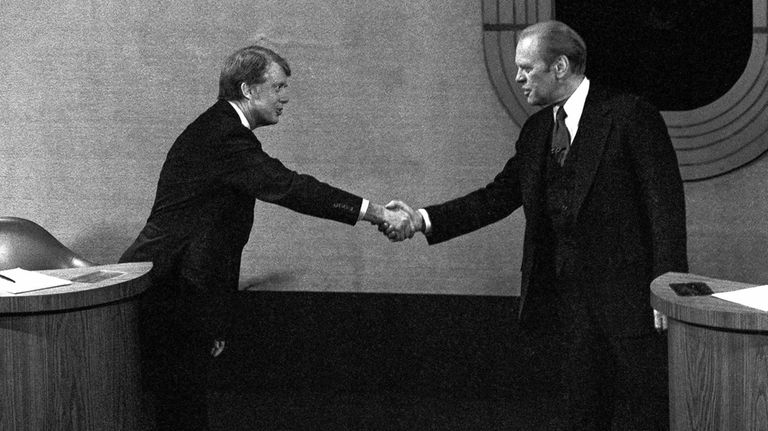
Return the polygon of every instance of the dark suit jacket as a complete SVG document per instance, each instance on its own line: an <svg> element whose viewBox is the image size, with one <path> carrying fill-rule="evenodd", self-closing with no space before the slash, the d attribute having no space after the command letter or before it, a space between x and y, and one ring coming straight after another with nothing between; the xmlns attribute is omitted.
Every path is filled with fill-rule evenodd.
<svg viewBox="0 0 768 431"><path fill-rule="evenodd" d="M572 148L580 152L575 160L573 188L567 210L567 231L563 239L566 251L561 280L581 288L600 315L602 325L613 335L631 335L650 332L653 327L649 296L651 279L668 271L687 271L685 206L683 190L675 153L662 118L657 110L638 97L613 92L592 82ZM526 220L522 265L521 318L536 318L526 315L526 300L546 289L540 281L552 278L536 273L547 230L546 222L545 171L553 122L552 107L547 107L532 115L523 126L516 144L516 153L490 184L461 198L426 208L432 223L432 233L427 240L433 245L502 219L522 205Z"/></svg>
<svg viewBox="0 0 768 431"><path fill-rule="evenodd" d="M335 220L352 225L356 223L362 202L361 198L286 168L280 161L267 155L252 131L242 125L237 113L227 101L218 101L184 130L170 149L160 174L155 201L148 221L136 240L122 256L121 261L153 261L152 284L147 300L158 314L183 310L184 317L195 321L211 332L222 331L223 319L210 315L216 313L223 318L221 306L227 295L237 292L242 251L252 228L255 200L273 203L304 214Z"/></svg>

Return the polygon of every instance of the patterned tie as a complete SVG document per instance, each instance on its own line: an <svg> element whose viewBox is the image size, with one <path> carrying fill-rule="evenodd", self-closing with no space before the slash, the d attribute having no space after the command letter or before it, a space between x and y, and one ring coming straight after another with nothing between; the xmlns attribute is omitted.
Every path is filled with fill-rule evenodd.
<svg viewBox="0 0 768 431"><path fill-rule="evenodd" d="M553 129L551 147L551 153L557 162L562 167L564 164L565 160L570 144L570 135L564 121L567 115L562 105L558 105L559 107L556 114L556 120Z"/></svg>

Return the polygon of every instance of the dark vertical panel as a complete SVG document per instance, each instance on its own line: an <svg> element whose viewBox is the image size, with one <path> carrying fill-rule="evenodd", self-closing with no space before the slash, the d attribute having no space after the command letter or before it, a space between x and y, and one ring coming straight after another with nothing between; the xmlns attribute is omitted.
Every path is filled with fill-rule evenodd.
<svg viewBox="0 0 768 431"><path fill-rule="evenodd" d="M690 110L713 102L727 92L743 72L750 54L752 42L752 0L721 1L713 0L663 0L643 1L621 0L572 0L556 2L557 19L566 22L584 37L588 47L588 76L635 93L647 96L662 110Z"/></svg>

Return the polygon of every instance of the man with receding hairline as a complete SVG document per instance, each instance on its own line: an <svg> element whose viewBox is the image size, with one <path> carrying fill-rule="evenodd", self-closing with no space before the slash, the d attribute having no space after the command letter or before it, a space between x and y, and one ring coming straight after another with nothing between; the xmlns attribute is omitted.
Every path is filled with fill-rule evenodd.
<svg viewBox="0 0 768 431"><path fill-rule="evenodd" d="M687 272L685 202L677 159L660 112L641 98L602 87L586 78L586 44L576 32L562 22L548 21L529 26L519 34L515 60L518 70L516 78L529 104L543 107L524 123L516 144L516 152L490 184L462 197L415 211L398 200L391 207L408 211L417 230L423 232L430 244L440 243L501 220L522 206L526 221L523 249L520 315L521 326L534 335L543 335L563 341L561 360L565 386L563 428L576 431L635 430L665 430L669 427L666 338L655 329L650 301L650 282L667 271ZM398 229L382 225L381 229L394 240ZM553 347L540 353L542 359L559 351Z"/></svg>
<svg viewBox="0 0 768 431"><path fill-rule="evenodd" d="M259 46L251 46L239 50L227 58L221 71L218 101L185 129L171 147L161 171L154 204L145 226L120 261L152 261L151 286L141 300L140 328L145 379L156 396L157 425L160 430L207 430L208 426L205 380L210 362L225 349L225 338L237 315L228 310L238 290L241 254L250 234L257 200L282 206L300 213L353 225L360 220L396 226L405 237L413 234L408 217L292 170L267 154L252 131L257 128L277 124L288 99L288 77L292 74L287 62L272 50Z"/></svg>

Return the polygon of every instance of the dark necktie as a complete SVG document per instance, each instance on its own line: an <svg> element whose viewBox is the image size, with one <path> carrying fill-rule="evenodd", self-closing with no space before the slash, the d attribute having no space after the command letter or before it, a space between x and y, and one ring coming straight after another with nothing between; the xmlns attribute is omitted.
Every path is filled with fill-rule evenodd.
<svg viewBox="0 0 768 431"><path fill-rule="evenodd" d="M565 123L565 119L567 115L562 105L561 104L557 110L555 123L553 129L551 147L551 153L559 165L563 166L570 144L570 135Z"/></svg>

